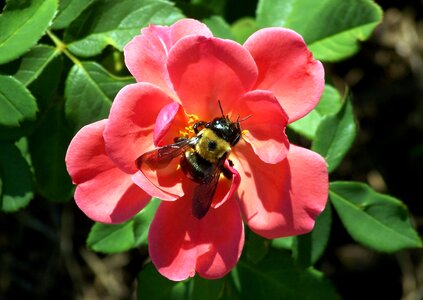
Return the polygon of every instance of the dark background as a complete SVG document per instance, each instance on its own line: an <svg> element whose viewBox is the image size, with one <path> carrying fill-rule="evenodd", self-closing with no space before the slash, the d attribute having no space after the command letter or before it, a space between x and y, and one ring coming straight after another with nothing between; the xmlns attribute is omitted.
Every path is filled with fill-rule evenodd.
<svg viewBox="0 0 423 300"><path fill-rule="evenodd" d="M352 180L366 182L378 191L387 193L404 201L412 214L414 223L421 236L423 232L423 18L423 1L377 1L385 11L384 21L375 31L371 39L362 44L360 52L353 57L340 63L326 64L325 68L336 86L342 89L348 84L352 93L354 110L360 127L354 146L339 169L332 175L331 180ZM14 214L0 214L0 299L126 299L134 296L136 274L140 269L146 254L144 249L134 250L128 253L106 256L91 252L85 248L85 241L92 223L76 207L74 203L54 204L36 197L26 209ZM423 299L423 256L421 250L406 250L393 255L377 253L357 245L344 230L339 220L335 217L328 249L317 265L332 281L343 299L402 299L406 300ZM233 1L228 1L226 19L230 22L247 15L254 16L256 1Z"/></svg>

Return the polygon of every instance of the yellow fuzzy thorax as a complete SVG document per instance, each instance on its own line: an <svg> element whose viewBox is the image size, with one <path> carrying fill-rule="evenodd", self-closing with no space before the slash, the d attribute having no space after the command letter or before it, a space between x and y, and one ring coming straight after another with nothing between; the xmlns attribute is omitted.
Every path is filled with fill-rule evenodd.
<svg viewBox="0 0 423 300"><path fill-rule="evenodd" d="M212 163L216 162L223 154L231 150L230 144L226 141L218 136L210 129L206 128L200 132L201 136L200 140L198 142L195 147L196 152L202 157L208 161ZM210 149L210 142L216 146L212 149Z"/></svg>

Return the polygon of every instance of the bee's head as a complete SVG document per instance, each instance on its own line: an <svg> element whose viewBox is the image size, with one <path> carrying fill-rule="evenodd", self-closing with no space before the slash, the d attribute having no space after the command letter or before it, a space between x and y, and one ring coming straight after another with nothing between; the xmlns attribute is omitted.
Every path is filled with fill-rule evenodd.
<svg viewBox="0 0 423 300"><path fill-rule="evenodd" d="M234 122L230 121L231 120L227 117L219 117L221 118L216 118L211 122L207 124L206 123L206 128L209 128L215 132L217 136L218 136L226 141L232 146L236 145L240 139L241 137L241 130L240 125L238 121Z"/></svg>
<svg viewBox="0 0 423 300"><path fill-rule="evenodd" d="M220 100L218 100L219 107L221 112L222 116L214 119L211 122L207 123L205 127L211 129L221 138L228 142L232 146L236 145L239 141L242 135L242 131L239 123L247 119L252 116L250 115L240 120L239 114L235 122L231 121L228 115L225 116L221 104Z"/></svg>

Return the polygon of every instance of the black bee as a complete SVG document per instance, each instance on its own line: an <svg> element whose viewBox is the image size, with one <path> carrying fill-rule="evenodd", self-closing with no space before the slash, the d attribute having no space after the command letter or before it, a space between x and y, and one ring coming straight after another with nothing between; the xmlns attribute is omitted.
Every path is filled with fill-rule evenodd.
<svg viewBox="0 0 423 300"><path fill-rule="evenodd" d="M222 115L209 122L200 121L194 124L192 128L196 135L191 138L177 138L174 144L170 144L145 153L136 159L136 164L139 169L146 163L151 169L165 168L175 157L180 157L180 165L182 170L186 176L198 184L195 188L192 201L192 214L198 219L203 218L209 210L216 190L221 172L230 180L233 174L224 166L225 159L227 159L232 147L238 143L241 137L242 133L239 123L249 117L239 120L239 116L234 123L224 114L219 100L219 105Z"/></svg>

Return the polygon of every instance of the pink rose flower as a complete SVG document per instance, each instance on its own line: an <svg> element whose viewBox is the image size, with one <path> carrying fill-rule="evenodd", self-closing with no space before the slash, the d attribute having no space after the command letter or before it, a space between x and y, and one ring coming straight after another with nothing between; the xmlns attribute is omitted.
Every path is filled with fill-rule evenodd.
<svg viewBox="0 0 423 300"><path fill-rule="evenodd" d="M93 220L106 223L118 223L129 219L141 210L153 196L162 199L150 228L149 237L149 253L154 264L161 274L172 280L183 280L197 273L204 278L219 278L228 273L238 262L244 243L243 221L256 233L268 239L302 234L312 230L316 218L324 209L328 194L328 174L325 159L310 150L290 144L285 132L286 126L310 112L317 104L324 88L324 71L321 63L313 58L300 35L291 30L280 28L268 28L257 31L242 45L230 40L215 38L205 25L195 20L184 19L171 26L151 26L142 30L124 49L125 63L137 82L123 88L115 98L108 119L85 126L76 134L69 147L66 158L68 171L76 185L75 200L80 209ZM219 100L225 115L233 122L251 116L240 122L243 137L232 148L223 167L230 176L221 174L210 208L203 217L195 217L192 210L194 190L199 184L188 178L181 168L179 156L157 168L144 164L139 168L137 161L140 156L159 147L175 143L175 138L195 136L193 125L199 121L209 122L222 116Z"/></svg>

